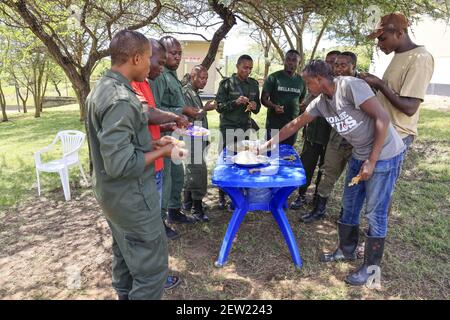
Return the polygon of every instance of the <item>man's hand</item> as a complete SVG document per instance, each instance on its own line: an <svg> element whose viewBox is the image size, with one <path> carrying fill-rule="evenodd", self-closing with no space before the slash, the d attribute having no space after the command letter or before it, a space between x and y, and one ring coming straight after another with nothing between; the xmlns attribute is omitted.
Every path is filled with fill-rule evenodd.
<svg viewBox="0 0 450 320"><path fill-rule="evenodd" d="M202 114L202 110L198 109L194 107L189 106L185 106L183 109L183 114L192 118L196 119L201 118Z"/></svg>
<svg viewBox="0 0 450 320"><path fill-rule="evenodd" d="M179 128L184 128L188 127L191 123L188 120L186 116L182 115L180 116L178 116L175 120L176 126Z"/></svg>
<svg viewBox="0 0 450 320"><path fill-rule="evenodd" d="M252 101L251 100L247 106L247 109L251 111L252 111L256 110L257 106L256 102Z"/></svg>
<svg viewBox="0 0 450 320"><path fill-rule="evenodd" d="M370 160L365 160L362 165L360 170L359 175L360 176L362 181L366 181L370 179L373 173L375 167L375 163Z"/></svg>
<svg viewBox="0 0 450 320"><path fill-rule="evenodd" d="M210 100L212 101L208 101L203 108L203 110L207 112L210 111L217 109L217 102L214 100Z"/></svg>
<svg viewBox="0 0 450 320"><path fill-rule="evenodd" d="M167 123L159 125L161 133L162 132L169 132L173 131L177 128L177 124L174 122L171 122Z"/></svg>
<svg viewBox="0 0 450 320"><path fill-rule="evenodd" d="M369 86L370 86L378 90L380 90L380 89L384 83L383 82L380 78L376 77L376 76L369 73L359 73L358 76L361 79L367 82Z"/></svg>
<svg viewBox="0 0 450 320"><path fill-rule="evenodd" d="M173 160L181 160L186 159L186 158L188 154L188 150L183 148L183 147L170 143L161 148L163 151L163 156L166 157L170 158Z"/></svg>
<svg viewBox="0 0 450 320"><path fill-rule="evenodd" d="M238 106L247 104L249 101L249 99L248 98L244 96L241 96L235 100L235 104Z"/></svg>
<svg viewBox="0 0 450 320"><path fill-rule="evenodd" d="M180 147L184 147L185 145L186 144L182 141L175 138L171 136L163 136L163 137L153 142L155 146L160 147L161 147L165 146L169 144L173 144Z"/></svg>
<svg viewBox="0 0 450 320"><path fill-rule="evenodd" d="M284 107L285 106L275 105L274 109L277 114L283 114L284 112Z"/></svg>

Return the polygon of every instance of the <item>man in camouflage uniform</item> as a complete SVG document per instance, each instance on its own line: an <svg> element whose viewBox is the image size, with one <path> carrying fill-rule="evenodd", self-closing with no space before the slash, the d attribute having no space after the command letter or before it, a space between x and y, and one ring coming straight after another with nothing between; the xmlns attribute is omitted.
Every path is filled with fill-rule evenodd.
<svg viewBox="0 0 450 320"><path fill-rule="evenodd" d="M161 299L167 278L168 262L167 240L159 210L159 198L156 190L155 175L153 163L157 158L171 156L172 152L175 158L185 157L186 150L179 148L173 138L169 137L152 142L147 127L149 120L131 86L130 81L143 81L149 72L151 49L148 39L137 31L123 30L113 37L110 46L112 67L102 78L87 98L89 142L94 171L93 176L94 194L104 213L113 237L113 251L112 284L120 299Z"/></svg>
<svg viewBox="0 0 450 320"><path fill-rule="evenodd" d="M260 111L261 105L259 97L259 82L249 76L253 67L253 61L251 57L247 55L243 55L239 57L236 65L237 71L232 76L221 81L217 92L216 99L218 105L217 110L220 114L221 143L219 143L220 151L228 144L244 139L244 135L235 130L240 129L244 132L251 128L251 113L257 114ZM219 189L219 209L225 209L225 193Z"/></svg>
<svg viewBox="0 0 450 320"><path fill-rule="evenodd" d="M174 38L169 35L160 39L160 43L166 48L167 58L165 67L161 75L155 80L150 82L158 109L171 112L180 115L185 115L194 118L201 116L201 113L195 108L186 105L181 83L178 79L176 72L180 64L182 52L181 44ZM163 181L163 195L161 213L163 220L167 217L168 223L193 223L197 220L194 217L185 215L181 212L181 194L184 182L184 171L183 164L176 164L165 158L164 164ZM179 235L172 229L166 226L166 232L171 239L175 239ZM161 132L162 135L169 135L171 132Z"/></svg>
<svg viewBox="0 0 450 320"><path fill-rule="evenodd" d="M185 167L186 173L185 177L183 209L189 211L193 207L193 215L197 220L205 222L210 221L203 209L202 200L207 193L207 166L204 157L204 153L208 145L208 137L194 137L189 140L190 148L190 158ZM203 112L201 118L196 121L192 118L188 119L196 125L208 129L207 111L216 110L216 103L212 101L208 101L204 107L198 92L206 86L208 78L208 70L201 65L197 65L192 70L190 74L190 80L183 88L186 104L194 107Z"/></svg>

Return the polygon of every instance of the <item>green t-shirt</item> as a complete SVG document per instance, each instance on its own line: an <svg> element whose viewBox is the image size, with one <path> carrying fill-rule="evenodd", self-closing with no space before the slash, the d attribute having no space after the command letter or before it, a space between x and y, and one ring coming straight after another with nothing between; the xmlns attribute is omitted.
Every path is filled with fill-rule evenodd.
<svg viewBox="0 0 450 320"><path fill-rule="evenodd" d="M300 75L296 74L292 76L287 75L284 70L280 70L269 75L264 84L263 91L270 93L270 101L278 105L284 106L284 114L277 114L274 109L268 107L266 125L266 129L280 129L289 122L295 118L300 114L300 101L306 96L306 87L304 82Z"/></svg>

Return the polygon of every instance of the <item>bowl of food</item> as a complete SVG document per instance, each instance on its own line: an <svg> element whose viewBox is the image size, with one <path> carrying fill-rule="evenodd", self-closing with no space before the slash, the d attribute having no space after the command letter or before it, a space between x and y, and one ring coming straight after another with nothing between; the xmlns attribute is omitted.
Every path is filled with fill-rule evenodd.
<svg viewBox="0 0 450 320"><path fill-rule="evenodd" d="M266 165L270 162L268 156L258 155L250 151L241 151L231 158L232 163L242 167L254 167Z"/></svg>

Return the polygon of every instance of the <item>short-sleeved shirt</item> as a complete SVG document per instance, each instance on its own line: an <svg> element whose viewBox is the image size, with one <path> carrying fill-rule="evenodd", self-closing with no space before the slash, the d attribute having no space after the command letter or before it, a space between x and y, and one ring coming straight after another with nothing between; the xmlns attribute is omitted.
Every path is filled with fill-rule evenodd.
<svg viewBox="0 0 450 320"><path fill-rule="evenodd" d="M417 48L400 53L396 53L385 72L383 76L383 81L397 94L402 97L418 98L423 101L434 70L434 61L433 57L422 45ZM393 106L381 91L377 93L377 97L380 102L388 112L393 125L402 138L411 135L418 136L417 126L419 117L419 110L412 116L408 116Z"/></svg>
<svg viewBox="0 0 450 320"><path fill-rule="evenodd" d="M360 109L361 105L370 98L374 97L374 93L365 81L352 77L336 77L334 81L336 86L335 93L331 99L322 93L314 100L309 105L306 110L312 116L320 116L325 118L329 124L353 146L353 157L359 160L364 160L368 159L372 150L375 136L375 121L366 113ZM380 153L378 160L384 160L389 159L401 153L405 147L402 140L391 124L389 123L387 135Z"/></svg>
<svg viewBox="0 0 450 320"><path fill-rule="evenodd" d="M280 70L269 75L264 84L263 91L269 93L270 99L271 102L278 105L284 106L284 113L279 114L272 108L267 108L266 129L280 129L285 125L300 115L300 101L303 100L306 94L306 86L301 76L297 74L290 76L283 70Z"/></svg>
<svg viewBox="0 0 450 320"><path fill-rule="evenodd" d="M147 80L142 82L137 82L133 81L131 84L137 95L138 99L142 102L146 103L150 108L156 108L156 104L152 90ZM148 125L148 129L154 141L160 139L161 135L159 125ZM156 159L154 163L156 172L162 170L164 166L164 162L162 157L157 159Z"/></svg>

